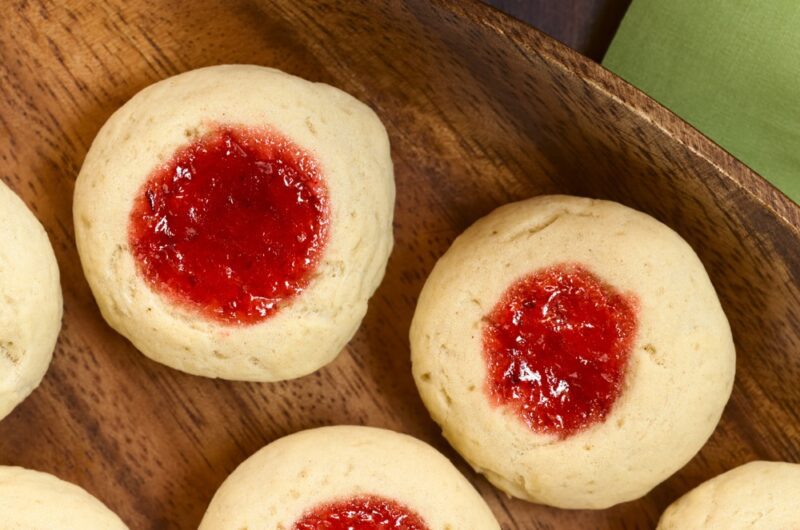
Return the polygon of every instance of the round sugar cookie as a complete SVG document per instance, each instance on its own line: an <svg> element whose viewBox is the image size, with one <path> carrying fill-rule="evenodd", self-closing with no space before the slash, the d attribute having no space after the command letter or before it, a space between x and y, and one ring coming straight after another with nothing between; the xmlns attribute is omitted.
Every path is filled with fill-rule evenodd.
<svg viewBox="0 0 800 530"><path fill-rule="evenodd" d="M127 526L101 502L81 488L49 474L17 467L0 466L0 530L126 530Z"/></svg>
<svg viewBox="0 0 800 530"><path fill-rule="evenodd" d="M676 501L662 515L657 530L701 530L718 528L728 530L797 530L800 526L800 464L777 462L755 461L731 470L703 483Z"/></svg>
<svg viewBox="0 0 800 530"><path fill-rule="evenodd" d="M43 227L19 197L0 180L0 419L6 416L39 385L50 363L61 325L62 309L62 297L59 279L59 270L51 244Z"/></svg>
<svg viewBox="0 0 800 530"><path fill-rule="evenodd" d="M353 97L329 85L313 83L264 66L226 65L193 70L159 82L137 93L106 122L91 146L76 183L73 209L77 243L84 271L105 320L150 358L188 373L236 380L273 381L303 376L330 362L354 334L366 312L367 301L382 279L393 241L392 224L395 189L387 132L374 112Z"/></svg>
<svg viewBox="0 0 800 530"><path fill-rule="evenodd" d="M712 434L729 397L734 379L735 353L729 326L704 267L687 243L669 228L645 214L611 202L564 196L543 196L500 207L467 229L436 264L421 293L411 327L410 338L414 378L426 406L453 446L496 486L515 497L563 508L598 509L641 497L689 461Z"/></svg>
<svg viewBox="0 0 800 530"><path fill-rule="evenodd" d="M223 530L243 528L254 530L379 530L387 528L402 530L499 530L499 525L480 495L446 458L430 446L412 437L383 429L349 426L337 426L307 430L280 439L263 448L240 465L225 481L215 495L200 525L199 530Z"/></svg>

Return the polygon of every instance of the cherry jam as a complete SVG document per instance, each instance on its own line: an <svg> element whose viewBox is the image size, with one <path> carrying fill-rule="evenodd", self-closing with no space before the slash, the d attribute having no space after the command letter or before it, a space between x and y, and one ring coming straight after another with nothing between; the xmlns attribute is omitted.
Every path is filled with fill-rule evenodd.
<svg viewBox="0 0 800 530"><path fill-rule="evenodd" d="M319 167L313 157L273 130L219 126L177 151L171 159L152 173L134 200L129 223L129 243L139 271L155 290L184 306L191 308L208 318L227 324L253 324L269 317L304 289L313 277L328 237L329 211L327 192Z"/></svg>
<svg viewBox="0 0 800 530"><path fill-rule="evenodd" d="M375 496L367 496L354 498L320 506L307 513L293 526L293 530L430 530L418 515L409 509L393 501Z"/></svg>
<svg viewBox="0 0 800 530"><path fill-rule="evenodd" d="M486 386L492 402L515 412L533 431L565 438L593 424L604 421L621 392L637 327L637 303L634 297L620 293L604 282L582 265L563 264L540 270L517 281L508 288L486 319L483 334L483 350L488 369Z"/></svg>

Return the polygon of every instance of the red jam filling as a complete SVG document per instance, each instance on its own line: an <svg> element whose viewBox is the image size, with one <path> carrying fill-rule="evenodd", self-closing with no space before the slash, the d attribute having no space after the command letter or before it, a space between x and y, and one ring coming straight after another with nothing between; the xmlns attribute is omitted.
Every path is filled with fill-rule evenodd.
<svg viewBox="0 0 800 530"><path fill-rule="evenodd" d="M581 265L563 264L541 270L519 280L510 286L486 319L483 335L484 356L488 365L487 388L493 403L511 409L535 432L556 435L563 439L591 425L604 421L621 392L637 326L637 302L633 296L621 294Z"/></svg>
<svg viewBox="0 0 800 530"><path fill-rule="evenodd" d="M129 242L139 271L156 290L212 319L228 324L252 324L267 318L308 285L326 243L329 218L326 188L316 162L311 156L274 131L225 126L217 128L177 151L170 160L153 172L136 198L130 215Z"/></svg>
<svg viewBox="0 0 800 530"><path fill-rule="evenodd" d="M409 509L393 501L375 496L366 496L336 502L320 506L307 513L293 526L293 530L382 530L386 529L405 530L429 530L427 526L418 515Z"/></svg>

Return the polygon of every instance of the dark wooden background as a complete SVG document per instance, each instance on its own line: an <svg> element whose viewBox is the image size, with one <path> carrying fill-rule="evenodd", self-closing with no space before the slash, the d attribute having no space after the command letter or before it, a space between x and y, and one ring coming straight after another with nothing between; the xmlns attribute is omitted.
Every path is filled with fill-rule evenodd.
<svg viewBox="0 0 800 530"><path fill-rule="evenodd" d="M596 61L601 61L629 5L632 0L485 0L488 4L533 26Z"/></svg>

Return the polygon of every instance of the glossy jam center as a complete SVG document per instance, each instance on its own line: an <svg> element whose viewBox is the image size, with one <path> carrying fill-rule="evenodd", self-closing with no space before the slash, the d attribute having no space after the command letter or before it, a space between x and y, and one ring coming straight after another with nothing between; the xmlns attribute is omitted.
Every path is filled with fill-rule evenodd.
<svg viewBox="0 0 800 530"><path fill-rule="evenodd" d="M293 530L382 530L386 529L403 530L428 530L428 527L419 516L409 509L391 500L373 496L351 498L350 499L320 506L307 513L294 525Z"/></svg>
<svg viewBox="0 0 800 530"><path fill-rule="evenodd" d="M139 271L156 290L212 319L229 324L251 324L268 317L306 287L317 265L326 242L328 225L327 193L317 165L313 158L275 132L237 127L219 127L179 150L171 159L152 174L136 198L130 215L129 240Z"/></svg>
<svg viewBox="0 0 800 530"><path fill-rule="evenodd" d="M564 438L606 418L621 391L637 326L637 302L632 296L619 293L581 265L565 264L541 270L521 279L509 287L487 318L483 333L484 355L488 365L487 389L493 402L511 409L534 431Z"/></svg>

